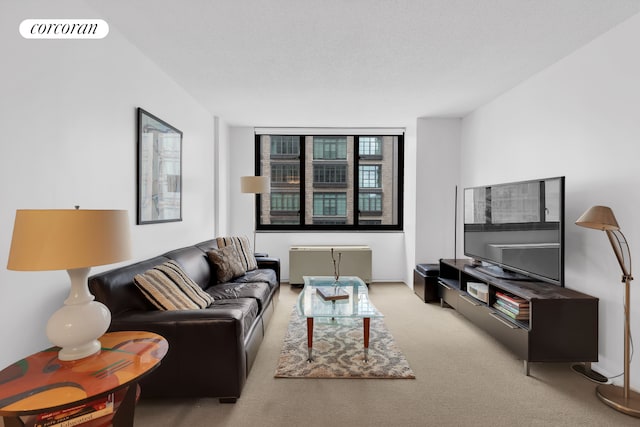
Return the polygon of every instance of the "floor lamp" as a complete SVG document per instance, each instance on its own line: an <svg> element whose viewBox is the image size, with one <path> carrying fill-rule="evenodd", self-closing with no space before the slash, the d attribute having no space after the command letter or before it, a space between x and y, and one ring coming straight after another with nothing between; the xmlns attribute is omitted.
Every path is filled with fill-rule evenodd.
<svg viewBox="0 0 640 427"><path fill-rule="evenodd" d="M241 176L241 193L254 194L261 194L270 192L270 180L268 176ZM253 251L256 252L256 232L257 226L256 213L256 209L253 209L254 215L254 226Z"/></svg>
<svg viewBox="0 0 640 427"><path fill-rule="evenodd" d="M635 417L640 417L640 394L630 390L630 353L631 349L630 320L630 283L633 279L631 269L631 259L630 250L626 239L619 226L611 208L604 206L592 206L576 221L577 225L589 228L602 230L606 233L622 271L622 281L625 285L624 314L624 382L622 387L611 384L604 384L597 386L596 391L597 397L606 404L619 411Z"/></svg>

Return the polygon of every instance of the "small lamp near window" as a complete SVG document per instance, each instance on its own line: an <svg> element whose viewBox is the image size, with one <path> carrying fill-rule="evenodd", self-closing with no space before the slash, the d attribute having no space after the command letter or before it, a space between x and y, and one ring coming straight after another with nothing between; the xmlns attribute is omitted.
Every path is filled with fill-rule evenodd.
<svg viewBox="0 0 640 427"><path fill-rule="evenodd" d="M270 178L267 176L241 176L241 193L254 194L262 194L270 192ZM254 210L254 228L253 251L256 252L256 239L257 219L255 209Z"/></svg>
<svg viewBox="0 0 640 427"><path fill-rule="evenodd" d="M635 417L640 417L640 394L630 390L630 362L631 346L630 323L630 283L633 278L631 268L631 256L629 246L625 237L620 228L612 210L605 206L592 206L575 223L583 227L601 230L605 232L610 242L615 255L622 271L622 281L625 285L624 312L624 378L623 387L610 384L602 384L596 387L597 397L606 404L619 411Z"/></svg>
<svg viewBox="0 0 640 427"><path fill-rule="evenodd" d="M71 280L71 291L63 307L54 313L48 321L46 329L49 340L55 345L61 348L58 354L60 360L77 360L91 355L99 351L101 346L97 339L104 334L110 325L111 315L106 306L94 300L94 296L89 292L87 280L91 267L119 262L130 258L129 224L127 211L121 210L76 210L17 210L7 268L11 270L28 271L67 270Z"/></svg>

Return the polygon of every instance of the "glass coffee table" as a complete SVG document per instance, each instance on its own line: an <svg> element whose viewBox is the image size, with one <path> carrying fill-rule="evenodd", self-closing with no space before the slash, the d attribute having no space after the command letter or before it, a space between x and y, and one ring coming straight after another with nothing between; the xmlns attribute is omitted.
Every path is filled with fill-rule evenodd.
<svg viewBox="0 0 640 427"><path fill-rule="evenodd" d="M364 336L364 361L368 362L370 319L384 317L369 300L367 286L360 278L353 276L347 276L341 277L337 280L330 276L304 276L304 287L298 297L297 310L299 315L306 318L307 328L308 362L313 361L312 355L313 343L313 333L314 319L332 322L337 322L341 319L362 319Z"/></svg>

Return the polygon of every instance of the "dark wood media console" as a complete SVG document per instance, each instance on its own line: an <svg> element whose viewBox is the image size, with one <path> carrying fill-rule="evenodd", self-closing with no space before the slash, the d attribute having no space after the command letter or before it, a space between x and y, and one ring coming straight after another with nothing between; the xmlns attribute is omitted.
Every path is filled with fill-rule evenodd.
<svg viewBox="0 0 640 427"><path fill-rule="evenodd" d="M440 263L439 286L441 305L447 304L507 347L520 359L524 361L524 373L529 376L529 362L593 362L598 360L598 299L576 291L539 281L520 281L500 279L476 270L470 260L450 259L441 259ZM498 298L497 293L512 295L524 300L524 307L528 306L528 315L524 314L515 319L494 307ZM479 283L487 286L486 302L473 297L470 293L469 283Z"/></svg>

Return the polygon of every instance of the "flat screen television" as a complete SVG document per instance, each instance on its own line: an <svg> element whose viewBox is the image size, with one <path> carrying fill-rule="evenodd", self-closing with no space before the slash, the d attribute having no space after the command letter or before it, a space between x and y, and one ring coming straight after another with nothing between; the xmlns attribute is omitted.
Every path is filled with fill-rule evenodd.
<svg viewBox="0 0 640 427"><path fill-rule="evenodd" d="M468 188L464 189L464 255L478 261L480 270L495 277L513 280L538 280L564 287L564 177L540 179Z"/></svg>

